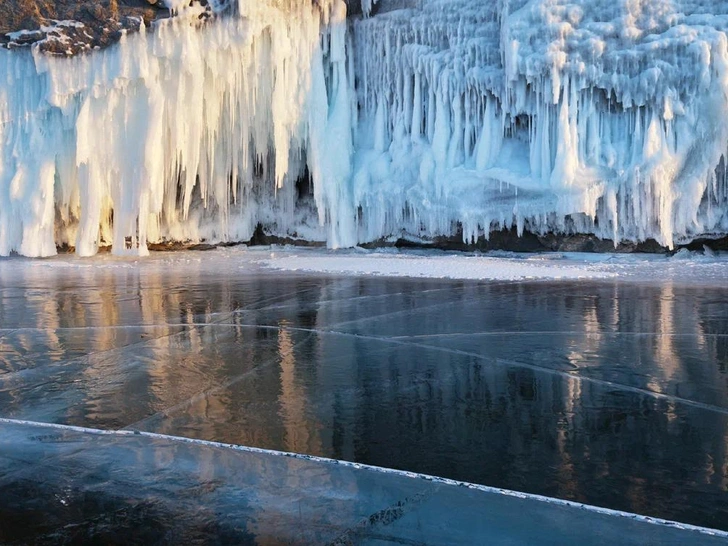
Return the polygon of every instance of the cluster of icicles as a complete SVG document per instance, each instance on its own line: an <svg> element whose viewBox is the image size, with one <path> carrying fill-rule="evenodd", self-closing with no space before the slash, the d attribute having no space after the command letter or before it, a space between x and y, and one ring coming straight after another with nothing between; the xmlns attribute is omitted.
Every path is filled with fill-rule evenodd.
<svg viewBox="0 0 728 546"><path fill-rule="evenodd" d="M728 46L728 5L707 24L701 0L687 0L695 26L646 9L610 29L605 22L625 15L612 1L592 0L593 11L561 9L553 2L442 0L397 3L414 7L388 11L384 0L376 17L348 18L344 0L241 0L209 3L225 12L203 23L199 6L174 5L176 16L122 39L114 48L69 58L48 57L33 50L0 51L0 255L48 256L63 244L88 257L110 243L115 253L145 254L150 241L247 241L259 223L276 235L322 240L334 248L405 234L424 238L461 232L468 242L502 227L537 232L589 232L618 241L654 239L667 246L698 235L728 233L728 186L724 154L728 140ZM634 36L617 36L615 28L636 28ZM368 15L376 2L362 0L362 12ZM634 42L632 49L615 49L626 40Z"/></svg>

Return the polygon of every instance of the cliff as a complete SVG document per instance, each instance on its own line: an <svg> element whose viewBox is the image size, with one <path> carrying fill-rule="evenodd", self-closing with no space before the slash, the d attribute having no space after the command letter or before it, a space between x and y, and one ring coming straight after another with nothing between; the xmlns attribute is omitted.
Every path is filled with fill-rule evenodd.
<svg viewBox="0 0 728 546"><path fill-rule="evenodd" d="M72 55L85 50L105 47L118 41L123 33L138 30L142 22L148 25L162 13L167 13L166 9L146 0L102 0L98 1L80 0L4 0L0 5L0 44L8 48L14 48L37 44L42 52L58 55Z"/></svg>

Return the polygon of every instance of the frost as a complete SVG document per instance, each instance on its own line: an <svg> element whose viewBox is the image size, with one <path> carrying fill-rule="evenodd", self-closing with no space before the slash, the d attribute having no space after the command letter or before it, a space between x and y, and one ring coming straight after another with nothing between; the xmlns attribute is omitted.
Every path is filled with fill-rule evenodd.
<svg viewBox="0 0 728 546"><path fill-rule="evenodd" d="M0 53L0 256L14 251L31 256L53 255L58 244L68 244L84 255L94 254L100 244L113 244L114 253L145 253L147 242L248 240L259 222L275 233L328 241L330 247L344 247L402 233L421 239L461 231L466 242L504 227L536 232L591 233L617 241L654 239L667 246L695 237L728 232L728 187L725 155L728 132L728 2L709 0L648 1L466 0L378 1L378 15L347 20L344 0L241 0L211 3L214 19L207 23L200 6L168 1L178 16L124 37L112 48L67 59L41 55L37 47ZM312 200L300 189L308 176L312 181ZM362 0L362 12L370 14L375 2Z"/></svg>

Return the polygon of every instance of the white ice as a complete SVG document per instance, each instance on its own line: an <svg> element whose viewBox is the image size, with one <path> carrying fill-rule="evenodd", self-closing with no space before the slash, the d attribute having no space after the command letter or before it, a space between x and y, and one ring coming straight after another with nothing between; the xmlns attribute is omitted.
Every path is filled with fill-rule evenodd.
<svg viewBox="0 0 728 546"><path fill-rule="evenodd" d="M82 255L93 255L100 245L113 244L114 253L146 254L147 242L248 240L259 222L271 233L328 242L330 248L344 247L404 233L425 238L459 232L467 242L498 228L563 233L592 233L617 241L654 239L669 247L698 236L728 234L728 188L725 154L728 132L728 0L499 0L362 1L362 12L375 16L347 19L344 0L236 0L233 12L203 24L200 8L172 1L177 16L123 39L113 48L71 58L54 58L31 50L0 51L0 255L49 256L65 243ZM311 177L312 198L299 194L296 182Z"/></svg>
<svg viewBox="0 0 728 546"><path fill-rule="evenodd" d="M343 275L449 279L491 281L526 281L613 280L653 284L668 283L683 286L726 286L728 282L728 255L716 255L707 253L682 251L672 257L660 255L604 255L575 253L529 254L496 252L483 254L475 253L449 253L387 250L369 251L328 252L288 248L275 250L261 258L255 257L253 253L262 251L251 250L245 259L269 269Z"/></svg>

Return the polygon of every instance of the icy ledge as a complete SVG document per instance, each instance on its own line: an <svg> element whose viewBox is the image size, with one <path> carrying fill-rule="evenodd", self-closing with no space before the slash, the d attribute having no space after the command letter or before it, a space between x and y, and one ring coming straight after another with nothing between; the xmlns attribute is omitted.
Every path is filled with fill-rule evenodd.
<svg viewBox="0 0 728 546"><path fill-rule="evenodd" d="M23 530L23 536L43 539L50 537L97 538L125 532L138 524L152 535L159 530L186 543L209 541L212 527L230 543L326 544L331 545L400 543L468 545L487 537L490 545L561 544L586 546L617 543L628 546L650 543L673 545L688 543L701 546L726 544L727 532L556 499L414 473L306 455L247 447L138 431L111 431L0 418L0 430L7 441L0 444L0 484L6 492L28 491L34 502L11 503L2 497L0 510L15 517L5 536L42 510L49 522ZM126 515L99 526L93 502ZM30 481L27 475L42 475L44 480Z"/></svg>
<svg viewBox="0 0 728 546"><path fill-rule="evenodd" d="M271 233L327 242L330 247L346 247L406 232L422 239L461 232L467 242L503 228L536 233L591 233L620 242L653 239L668 247L698 236L728 234L728 186L724 156L728 139L728 2L712 0L556 2L552 0L421 0L364 0L360 9L375 16L347 20L344 0L239 0L209 4L231 13L202 25L198 7L173 4L180 16L156 23L155 31L122 36L115 47L65 60L41 55L37 47L14 52L0 51L0 255L48 256L66 244L82 255L93 255L100 245L113 244L114 253L145 254L148 241L246 241L260 222Z"/></svg>

